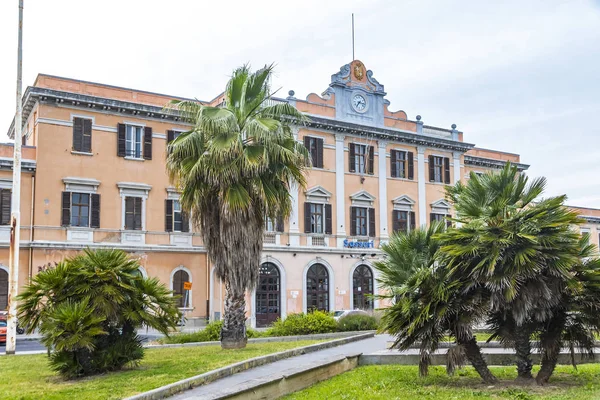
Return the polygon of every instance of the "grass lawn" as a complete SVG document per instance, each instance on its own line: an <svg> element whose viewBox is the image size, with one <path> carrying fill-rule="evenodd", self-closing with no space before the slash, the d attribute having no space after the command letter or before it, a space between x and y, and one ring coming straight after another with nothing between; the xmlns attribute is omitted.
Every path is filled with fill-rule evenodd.
<svg viewBox="0 0 600 400"><path fill-rule="evenodd" d="M316 343L323 341L296 341L289 342L250 344L243 350L223 350L218 346L152 349L147 349L145 357L139 368L126 370L72 381L64 381L48 368L46 355L0 356L0 399L87 399L118 399L149 390L237 362L259 356Z"/></svg>
<svg viewBox="0 0 600 400"><path fill-rule="evenodd" d="M504 382L493 387L482 384L480 378L471 367L458 371L453 378L446 375L444 367L431 367L429 377L418 378L418 367L393 365L385 366L363 366L286 397L287 400L314 399L383 399L500 399L523 400L538 399L559 400L574 399L578 400L589 399L600 399L600 365L596 364L579 365L577 371L569 366L559 366L547 387L534 386L522 387L514 385L512 381L516 376L515 367L493 367L493 372Z"/></svg>

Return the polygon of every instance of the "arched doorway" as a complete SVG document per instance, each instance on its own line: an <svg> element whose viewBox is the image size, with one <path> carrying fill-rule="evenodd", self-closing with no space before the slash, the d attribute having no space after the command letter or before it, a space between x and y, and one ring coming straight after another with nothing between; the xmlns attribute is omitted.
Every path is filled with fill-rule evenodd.
<svg viewBox="0 0 600 400"><path fill-rule="evenodd" d="M260 266L258 284L256 290L256 299L255 303L256 309L256 327L264 327L269 325L276 321L281 315L280 271L276 265L267 261Z"/></svg>
<svg viewBox="0 0 600 400"><path fill-rule="evenodd" d="M190 301L188 297L186 304L186 299L184 287L184 283L190 281L189 274L184 270L180 269L174 273L172 283L172 289L175 296L180 296L177 301L178 307L182 308L189 307Z"/></svg>
<svg viewBox="0 0 600 400"><path fill-rule="evenodd" d="M4 269L0 269L0 311L6 310L8 305L8 274Z"/></svg>
<svg viewBox="0 0 600 400"><path fill-rule="evenodd" d="M307 312L318 310L329 312L329 275L325 266L321 264L314 264L307 270L306 285L306 293L307 299L306 304Z"/></svg>
<svg viewBox="0 0 600 400"><path fill-rule="evenodd" d="M353 272L353 309L372 310L373 308L373 297L372 299L374 282L373 274L370 268L366 265L359 265Z"/></svg>

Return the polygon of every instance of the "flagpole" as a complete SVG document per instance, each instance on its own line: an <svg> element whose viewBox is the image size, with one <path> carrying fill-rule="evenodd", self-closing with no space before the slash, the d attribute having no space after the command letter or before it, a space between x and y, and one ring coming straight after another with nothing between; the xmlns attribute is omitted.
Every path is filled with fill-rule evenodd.
<svg viewBox="0 0 600 400"><path fill-rule="evenodd" d="M19 0L18 48L17 82L16 97L16 113L14 127L14 147L13 180L11 206L11 227L9 261L9 282L8 305L6 355L15 354L16 348L16 336L17 320L16 316L17 308L17 304L16 300L18 289L19 256L20 236L20 200L21 178L21 152L22 130L22 46L23 14L24 0Z"/></svg>

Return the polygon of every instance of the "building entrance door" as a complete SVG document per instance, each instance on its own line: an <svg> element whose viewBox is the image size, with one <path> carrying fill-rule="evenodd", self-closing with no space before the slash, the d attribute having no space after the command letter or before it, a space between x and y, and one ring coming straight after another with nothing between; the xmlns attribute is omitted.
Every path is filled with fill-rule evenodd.
<svg viewBox="0 0 600 400"><path fill-rule="evenodd" d="M277 320L281 316L280 307L280 301L281 297L280 290L280 275L278 267L272 263L265 263L261 265L258 285L256 289L256 327L264 327L268 326Z"/></svg>

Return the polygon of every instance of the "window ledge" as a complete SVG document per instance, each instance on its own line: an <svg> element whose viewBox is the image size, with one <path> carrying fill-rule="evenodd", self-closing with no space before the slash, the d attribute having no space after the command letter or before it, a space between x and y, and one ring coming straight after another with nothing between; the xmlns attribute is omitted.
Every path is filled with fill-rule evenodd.
<svg viewBox="0 0 600 400"><path fill-rule="evenodd" d="M440 185L446 186L444 185L451 185L450 183L438 182L429 181L425 183L429 184Z"/></svg>
<svg viewBox="0 0 600 400"><path fill-rule="evenodd" d="M142 162L146 160L144 158L140 158L128 156L125 156L124 159L134 161L140 161Z"/></svg>
<svg viewBox="0 0 600 400"><path fill-rule="evenodd" d="M378 174L361 173L353 172L348 172L350 171L344 173L347 175L350 175L361 176L366 178L371 177L378 177Z"/></svg>
<svg viewBox="0 0 600 400"><path fill-rule="evenodd" d="M405 178L393 177L389 176L391 177L387 177L387 179L394 180L410 182L416 182L416 180L414 179Z"/></svg>
<svg viewBox="0 0 600 400"><path fill-rule="evenodd" d="M84 152L72 150L71 153L71 154L76 155L89 156L93 156L93 153L91 152Z"/></svg>

